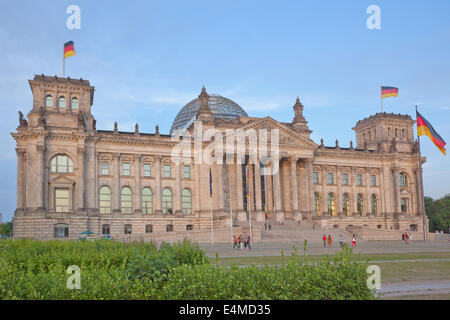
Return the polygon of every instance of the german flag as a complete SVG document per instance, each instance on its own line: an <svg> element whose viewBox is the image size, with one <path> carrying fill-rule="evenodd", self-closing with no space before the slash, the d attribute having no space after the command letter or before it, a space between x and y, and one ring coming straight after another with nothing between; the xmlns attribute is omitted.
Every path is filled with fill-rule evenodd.
<svg viewBox="0 0 450 320"><path fill-rule="evenodd" d="M417 111L416 110L417 128L417 135L419 136L423 135L428 136L431 140L441 152L445 155L446 155L446 151L445 147L446 143L441 137L434 129L430 123Z"/></svg>
<svg viewBox="0 0 450 320"><path fill-rule="evenodd" d="M398 88L386 86L382 86L381 89L381 96L382 98L393 97L398 97Z"/></svg>
<svg viewBox="0 0 450 320"><path fill-rule="evenodd" d="M74 56L76 53L74 49L74 46L73 41L70 41L64 44L64 59L71 56Z"/></svg>

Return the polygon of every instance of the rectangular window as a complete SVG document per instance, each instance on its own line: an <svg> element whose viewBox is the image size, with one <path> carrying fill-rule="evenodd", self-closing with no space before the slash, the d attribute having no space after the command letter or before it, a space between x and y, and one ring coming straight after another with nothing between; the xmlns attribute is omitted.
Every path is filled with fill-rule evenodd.
<svg viewBox="0 0 450 320"><path fill-rule="evenodd" d="M376 186L376 176L375 175L371 175L371 182L372 186Z"/></svg>
<svg viewBox="0 0 450 320"><path fill-rule="evenodd" d="M123 170L123 175L126 176L130 176L131 172L131 166L129 162L124 162L122 166Z"/></svg>
<svg viewBox="0 0 450 320"><path fill-rule="evenodd" d="M68 212L69 210L69 190L67 189L55 189L55 208L56 212Z"/></svg>
<svg viewBox="0 0 450 320"><path fill-rule="evenodd" d="M104 175L109 175L109 162L105 161L102 161L101 164L101 174Z"/></svg>
<svg viewBox="0 0 450 320"><path fill-rule="evenodd" d="M144 173L144 177L150 177L151 175L151 164L145 164L143 165Z"/></svg>
<svg viewBox="0 0 450 320"><path fill-rule="evenodd" d="M405 213L406 211L407 213L407 199L405 198L401 198L401 212Z"/></svg>
<svg viewBox="0 0 450 320"><path fill-rule="evenodd" d="M171 176L171 166L169 165L164 165L163 168L164 172L163 170L163 177L166 178L170 178Z"/></svg>
<svg viewBox="0 0 450 320"><path fill-rule="evenodd" d="M348 185L348 175L347 173L343 173L343 185Z"/></svg>
<svg viewBox="0 0 450 320"><path fill-rule="evenodd" d="M314 184L318 184L318 172L313 172L313 182Z"/></svg>
<svg viewBox="0 0 450 320"><path fill-rule="evenodd" d="M357 184L358 186L362 186L362 174L357 174Z"/></svg>
<svg viewBox="0 0 450 320"><path fill-rule="evenodd" d="M189 179L191 178L190 167L191 166L184 166L184 177L185 179Z"/></svg>
<svg viewBox="0 0 450 320"><path fill-rule="evenodd" d="M334 180L333 182L333 173L328 173L328 184L331 184L329 185L333 184Z"/></svg>

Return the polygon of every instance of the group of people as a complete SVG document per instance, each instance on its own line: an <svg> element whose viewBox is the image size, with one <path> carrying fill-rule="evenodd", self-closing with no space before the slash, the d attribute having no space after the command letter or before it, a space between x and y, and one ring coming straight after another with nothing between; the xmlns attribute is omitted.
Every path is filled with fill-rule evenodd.
<svg viewBox="0 0 450 320"><path fill-rule="evenodd" d="M323 241L324 246L325 248L328 241L328 247L332 247L332 239L330 234L328 237L328 239L324 233L322 239ZM339 238L339 244L342 249L343 245L344 240L342 235L340 235ZM353 235L352 240L352 247L355 247L356 249L356 239L355 235Z"/></svg>
<svg viewBox="0 0 450 320"><path fill-rule="evenodd" d="M251 250L250 240L250 236L248 235L242 235L242 234L238 236L240 237L233 236L233 249L237 249L236 248L241 250L246 249Z"/></svg>
<svg viewBox="0 0 450 320"><path fill-rule="evenodd" d="M409 234L405 232L403 233L402 234L402 241L408 243L406 242L410 242L408 241L413 239L412 238L411 234Z"/></svg>

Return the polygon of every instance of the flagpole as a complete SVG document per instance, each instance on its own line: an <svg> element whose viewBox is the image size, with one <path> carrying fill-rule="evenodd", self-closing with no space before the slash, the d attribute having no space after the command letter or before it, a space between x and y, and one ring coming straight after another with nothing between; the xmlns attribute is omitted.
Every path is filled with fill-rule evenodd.
<svg viewBox="0 0 450 320"><path fill-rule="evenodd" d="M64 47L64 43L63 45L63 79L65 76L65 58Z"/></svg>
<svg viewBox="0 0 450 320"><path fill-rule="evenodd" d="M228 177L229 183L229 193L230 211L230 233L231 237L230 238L233 245L234 247L233 238L233 223L232 206L232 197L231 178L231 174L229 174L229 179ZM230 173L231 171L231 164L229 164L228 169Z"/></svg>
<svg viewBox="0 0 450 320"><path fill-rule="evenodd" d="M380 86L380 93L381 107L381 114L383 111L383 103L382 90L382 86Z"/></svg>
<svg viewBox="0 0 450 320"><path fill-rule="evenodd" d="M423 176L423 172L421 160L421 152L420 139L420 135L417 133L419 149L418 152L418 163L420 176L421 192L422 211L423 223L423 227L424 241L428 240L427 239L427 230L426 215L425 208L424 195ZM417 124L417 119L418 109L416 104L416 126L418 129Z"/></svg>

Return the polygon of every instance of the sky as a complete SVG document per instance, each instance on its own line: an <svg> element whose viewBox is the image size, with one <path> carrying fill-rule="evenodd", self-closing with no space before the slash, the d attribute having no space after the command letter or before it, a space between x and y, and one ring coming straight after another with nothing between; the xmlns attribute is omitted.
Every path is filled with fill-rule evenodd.
<svg viewBox="0 0 450 320"><path fill-rule="evenodd" d="M28 82L35 74L62 75L62 43L73 40L77 54L66 60L66 77L88 79L96 89L92 111L97 121L97 129L112 130L116 120L121 131L134 131L134 123L139 123L140 132L154 132L157 123L161 133L169 133L171 123L180 109L199 94L204 84L208 93L219 94L233 100L246 110L249 116L261 117L270 116L278 121L291 122L293 118L293 106L298 95L304 106L304 115L312 132L311 138L318 144L323 137L325 145L333 146L337 138L341 147L348 147L351 140L356 141L353 129L356 122L380 111L380 85L399 87L399 97L384 99L384 111L411 115L415 119L415 104L444 140L450 142L450 0L417 1L345 0L298 1L232 0L129 1L1 0L0 5L0 146L0 209L4 221L10 220L16 207L16 164L15 141L10 135L17 127L19 109L26 115L32 107L32 96ZM422 137L422 155L428 157L424 167L424 187L426 196L439 198L450 192L450 162L426 137ZM80 29L69 29L65 23L70 16L66 11L71 4L80 7ZM369 29L366 22L372 14L365 11L371 4L380 7L380 29Z"/></svg>

